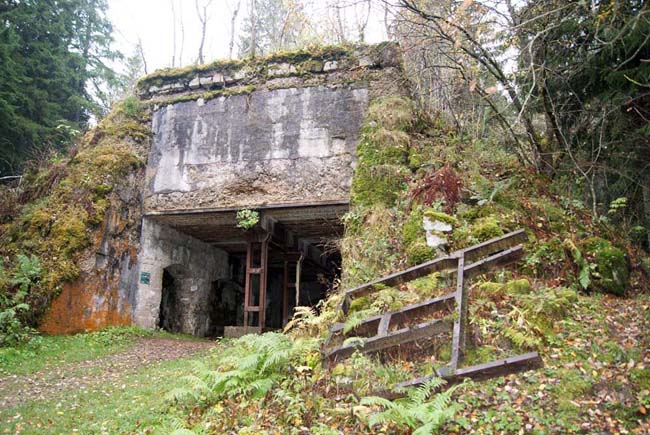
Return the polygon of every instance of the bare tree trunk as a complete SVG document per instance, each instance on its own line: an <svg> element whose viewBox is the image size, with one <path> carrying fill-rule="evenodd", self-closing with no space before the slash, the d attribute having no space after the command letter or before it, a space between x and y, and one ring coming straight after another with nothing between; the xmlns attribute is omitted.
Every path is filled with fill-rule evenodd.
<svg viewBox="0 0 650 435"><path fill-rule="evenodd" d="M236 19L240 9L241 4L241 0L238 0L232 14L231 19L230 41L229 42L229 59L232 59L233 55L234 44Z"/></svg>
<svg viewBox="0 0 650 435"><path fill-rule="evenodd" d="M650 247L650 177L646 176L642 187L641 188L641 192L643 196L643 213L645 222L646 232L648 240L648 247Z"/></svg>
<svg viewBox="0 0 650 435"><path fill-rule="evenodd" d="M174 2L175 4L175 0L170 0L171 9L172 15L172 21L173 49L171 63L171 67L173 68L175 67L176 53L176 41L177 37L176 32L176 23L177 19L176 18L175 7Z"/></svg>
<svg viewBox="0 0 650 435"><path fill-rule="evenodd" d="M339 41L340 44L344 43L346 38L345 37L345 27L343 24L343 20L341 17L341 7L338 3L334 6L336 9L336 18L337 30Z"/></svg>
<svg viewBox="0 0 650 435"><path fill-rule="evenodd" d="M142 42L140 37L138 35L138 43L137 48L140 56L143 63L144 74L147 75L148 73L148 69L144 51L143 48Z"/></svg>
<svg viewBox="0 0 650 435"><path fill-rule="evenodd" d="M358 37L360 42L365 42L365 33L368 22L371 9L371 4L370 0L366 0L365 4L367 5L367 9L364 17L357 21L358 33Z"/></svg>
<svg viewBox="0 0 650 435"><path fill-rule="evenodd" d="M392 39L391 30L391 26L389 20L389 3L385 2L387 3L384 3L384 18L383 18L385 29L386 35L386 39L388 40Z"/></svg>
<svg viewBox="0 0 650 435"><path fill-rule="evenodd" d="M182 1L179 5L180 26L181 36L180 47L180 51L178 60L178 64L179 66L183 66L183 59L184 47L185 37L184 22L182 10Z"/></svg>
<svg viewBox="0 0 650 435"><path fill-rule="evenodd" d="M251 32L251 45L249 55L252 59L256 56L257 36L257 4L256 0L251 0L251 27L252 25Z"/></svg>
<svg viewBox="0 0 650 435"><path fill-rule="evenodd" d="M212 2L212 0L207 1L201 8L199 5L199 0L195 0L195 5L199 20L201 24L201 36L198 54L197 63L201 64L204 63L204 56L203 52L204 48L206 34L208 18L207 11L209 7Z"/></svg>

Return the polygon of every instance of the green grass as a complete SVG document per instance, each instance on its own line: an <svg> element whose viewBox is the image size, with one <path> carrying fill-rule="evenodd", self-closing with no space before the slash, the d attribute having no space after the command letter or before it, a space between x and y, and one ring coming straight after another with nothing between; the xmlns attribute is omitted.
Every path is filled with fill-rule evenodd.
<svg viewBox="0 0 650 435"><path fill-rule="evenodd" d="M42 402L31 402L21 406L0 411L0 433L43 434L77 433L82 434L166 434L175 417L183 417L182 411L176 409L164 398L167 392L182 385L182 377L191 374L194 368L192 361L198 361L209 357L199 355L189 358L167 361L144 367L134 374L126 375L109 384L99 384L88 390Z"/></svg>
<svg viewBox="0 0 650 435"><path fill-rule="evenodd" d="M16 347L0 348L0 377L16 374L21 375L33 373L46 368L51 368L65 364L99 358L124 349L132 345L138 337L167 334L149 331L134 327L113 327L97 332L64 336L37 336L27 343Z"/></svg>

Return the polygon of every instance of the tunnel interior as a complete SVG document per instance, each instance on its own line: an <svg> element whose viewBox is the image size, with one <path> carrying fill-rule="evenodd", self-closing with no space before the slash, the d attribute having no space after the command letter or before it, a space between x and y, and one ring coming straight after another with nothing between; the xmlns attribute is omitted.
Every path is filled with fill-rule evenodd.
<svg viewBox="0 0 650 435"><path fill-rule="evenodd" d="M246 333L282 329L291 318L296 306L315 306L324 298L341 272L341 258L336 242L342 235L341 217L348 207L329 207L259 210L260 220L254 228L247 230L237 229L236 211L164 214L154 218L157 223L172 228L185 237L196 239L211 247L197 252L190 250L187 257L200 256L203 266L192 270L191 266L176 265L163 268L158 327L173 332L183 332L212 337L225 336L235 337ZM204 269L214 269L208 277Z"/></svg>

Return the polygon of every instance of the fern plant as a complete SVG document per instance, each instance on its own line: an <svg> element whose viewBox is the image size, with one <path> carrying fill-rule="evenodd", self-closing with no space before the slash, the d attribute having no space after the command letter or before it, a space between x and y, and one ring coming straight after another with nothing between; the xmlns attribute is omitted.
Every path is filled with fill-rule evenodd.
<svg viewBox="0 0 650 435"><path fill-rule="evenodd" d="M292 339L280 333L268 333L260 335L246 335L234 341L227 347L218 349L219 354L216 358L216 369L205 366L198 367L195 375L185 377L186 387L174 389L167 397L172 400L179 401L191 399L195 402L212 402L228 397L244 396L249 397L261 397L267 394L288 372L293 366L303 366L317 360L310 356L317 352L317 339Z"/></svg>
<svg viewBox="0 0 650 435"><path fill-rule="evenodd" d="M446 383L443 379L435 377L419 387L409 389L405 398L392 401L376 396L365 397L360 401L361 405L378 407L382 410L369 416L367 423L370 427L392 423L400 429L413 429L412 435L424 435L436 433L446 422L451 421L460 407L459 403L452 402L452 395L462 384L458 384L442 392L434 393Z"/></svg>
<svg viewBox="0 0 650 435"><path fill-rule="evenodd" d="M0 259L0 346L12 346L28 340L32 335L34 331L26 324L25 319L29 315L30 307L26 300L30 290L38 281L41 275L41 265L37 257L20 254L17 257L17 266L9 278Z"/></svg>

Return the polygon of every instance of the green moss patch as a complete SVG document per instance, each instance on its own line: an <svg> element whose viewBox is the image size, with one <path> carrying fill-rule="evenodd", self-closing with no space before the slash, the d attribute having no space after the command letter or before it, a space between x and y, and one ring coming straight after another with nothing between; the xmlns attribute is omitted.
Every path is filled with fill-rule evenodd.
<svg viewBox="0 0 650 435"><path fill-rule="evenodd" d="M218 60L202 65L192 65L181 68L167 68L159 70L140 79L136 87L142 91L146 91L152 86L159 86L180 81L188 81L198 76L218 72L224 73L242 70L255 77L266 78L269 65L281 63L292 63L300 72L321 71L323 60L334 60L343 61L354 57L355 50L360 49L372 50L373 47L357 45L332 45L330 46L315 46L293 51L283 51L271 54L267 56L237 60Z"/></svg>
<svg viewBox="0 0 650 435"><path fill-rule="evenodd" d="M629 268L625 253L620 249L614 246L610 241L597 237L592 237L587 239L581 244L588 261L592 262L595 266L591 273L591 285L593 289L620 296L624 295L627 286L629 281Z"/></svg>
<svg viewBox="0 0 650 435"><path fill-rule="evenodd" d="M428 209L424 211L424 216L428 217L432 221L436 221L449 224L453 226L457 224L456 218L448 214L441 212L436 211L433 209Z"/></svg>
<svg viewBox="0 0 650 435"><path fill-rule="evenodd" d="M249 85L244 86L239 86L231 88L214 90L201 93L197 93L187 94L169 98L162 101L162 104L168 105L192 101L197 101L198 99L202 99L206 102L215 98L226 97L237 95L250 95L256 90L255 86Z"/></svg>
<svg viewBox="0 0 650 435"><path fill-rule="evenodd" d="M412 124L414 114L411 108L412 102L403 98L378 99L370 105L360 141L357 147L357 167L354 174L351 190L351 198L353 205L370 206L377 204L392 206L399 196L406 190L408 177L410 173L407 162L410 136L402 130Z"/></svg>
<svg viewBox="0 0 650 435"><path fill-rule="evenodd" d="M143 163L136 150L137 145L149 132L147 116L141 105L136 101L128 99L117 107L99 126L84 137L67 161L43 166L37 170L26 174L26 185L31 187L25 193L27 200L14 220L0 227L0 254L12 260L19 254L35 255L40 261L43 271L40 282L30 290L26 300L31 306L31 323L35 323L39 316L65 283L79 277L78 255L93 242L93 233L104 219L113 188L135 170L142 167Z"/></svg>

